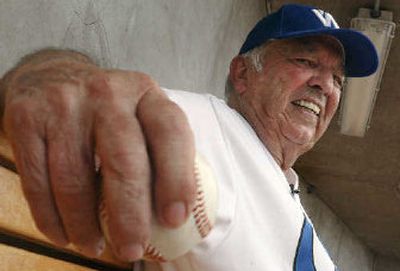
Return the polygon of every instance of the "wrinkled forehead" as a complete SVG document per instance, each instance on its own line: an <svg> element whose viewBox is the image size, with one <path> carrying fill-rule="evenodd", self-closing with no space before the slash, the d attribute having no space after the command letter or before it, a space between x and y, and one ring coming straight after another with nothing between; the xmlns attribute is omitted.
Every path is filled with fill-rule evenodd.
<svg viewBox="0 0 400 271"><path fill-rule="evenodd" d="M280 40L276 40L270 43L272 45L275 43L275 46L271 46L275 48L282 53L287 54L299 53L303 52L308 53L313 53L323 48L327 50L332 56L338 60L338 68L344 72L345 54L344 49L340 41L334 37L329 35L318 35L316 36L309 36L305 37L284 39Z"/></svg>

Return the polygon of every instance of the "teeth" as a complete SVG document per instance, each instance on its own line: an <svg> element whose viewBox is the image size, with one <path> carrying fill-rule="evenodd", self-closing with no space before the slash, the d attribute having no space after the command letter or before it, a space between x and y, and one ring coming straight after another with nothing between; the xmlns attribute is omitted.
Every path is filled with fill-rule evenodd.
<svg viewBox="0 0 400 271"><path fill-rule="evenodd" d="M320 112L320 110L319 106L311 102L303 100L297 100L299 101L294 101L293 103L302 107L306 108L310 110L315 114L318 116Z"/></svg>

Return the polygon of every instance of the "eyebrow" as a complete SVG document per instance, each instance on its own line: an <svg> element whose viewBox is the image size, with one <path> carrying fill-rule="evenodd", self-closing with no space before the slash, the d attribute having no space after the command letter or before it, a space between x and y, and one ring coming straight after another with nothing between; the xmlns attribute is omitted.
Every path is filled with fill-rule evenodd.
<svg viewBox="0 0 400 271"><path fill-rule="evenodd" d="M279 51L285 56L289 56L289 54L314 53L317 52L317 46L321 45L329 49L340 58L340 63L333 71L340 73L345 77L345 55L344 51L340 50L335 44L326 40L316 40L314 39L310 40L306 40L294 39L286 43L285 46L281 46Z"/></svg>

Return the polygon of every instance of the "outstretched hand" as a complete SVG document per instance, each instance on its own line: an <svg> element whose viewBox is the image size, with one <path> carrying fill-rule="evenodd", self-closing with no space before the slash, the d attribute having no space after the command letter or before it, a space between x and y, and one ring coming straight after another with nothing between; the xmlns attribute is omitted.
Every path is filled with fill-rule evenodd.
<svg viewBox="0 0 400 271"><path fill-rule="evenodd" d="M104 70L95 65L85 56L72 51L45 50L28 57L2 78L1 87L4 103L3 127L12 145L24 192L37 226L47 237L57 244L63 246L71 242L89 256L98 256L104 248L104 239L98 221L98 195L99 185L96 175L95 156L100 159L105 204L109 215L109 227L114 252L121 260L132 261L142 257L144 244L149 240L151 211L154 207L161 223L169 227L177 227L185 221L195 197L195 189L193 168L194 150L192 134L184 114L163 92L151 78L141 73L118 70Z"/></svg>

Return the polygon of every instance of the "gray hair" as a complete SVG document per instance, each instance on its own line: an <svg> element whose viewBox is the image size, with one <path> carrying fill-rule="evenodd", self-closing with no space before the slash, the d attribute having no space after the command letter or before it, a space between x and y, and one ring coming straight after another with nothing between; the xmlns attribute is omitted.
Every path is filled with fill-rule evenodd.
<svg viewBox="0 0 400 271"><path fill-rule="evenodd" d="M266 44L257 47L241 55L245 58L248 59L250 63L254 69L257 73L261 72L263 69L265 52ZM225 96L226 100L228 100L234 89L233 85L228 75L226 79L225 88Z"/></svg>

